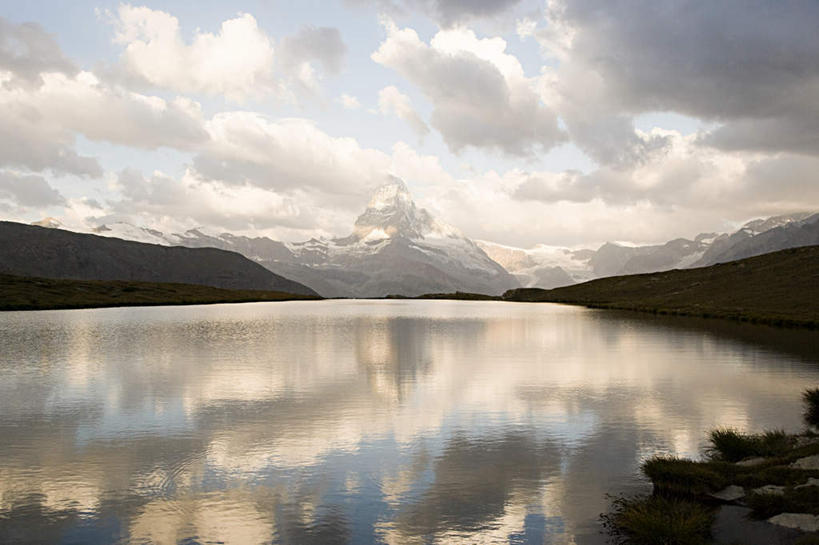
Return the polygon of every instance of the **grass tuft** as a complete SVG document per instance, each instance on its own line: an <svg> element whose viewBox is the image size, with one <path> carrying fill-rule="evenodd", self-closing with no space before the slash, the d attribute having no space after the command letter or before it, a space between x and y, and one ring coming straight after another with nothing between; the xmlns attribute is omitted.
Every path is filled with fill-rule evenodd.
<svg viewBox="0 0 819 545"><path fill-rule="evenodd" d="M715 429L710 434L711 447L707 450L713 459L731 462L736 462L746 458L758 456L764 457L779 456L785 454L793 445L793 439L781 430L767 431L761 434L743 434L733 429Z"/></svg>
<svg viewBox="0 0 819 545"><path fill-rule="evenodd" d="M633 498L616 498L609 513L601 515L604 528L618 543L634 545L702 545L708 542L710 531L714 518L714 510L700 504L684 500L667 498L660 496L644 496Z"/></svg>
<svg viewBox="0 0 819 545"><path fill-rule="evenodd" d="M819 514L819 487L810 486L797 489L787 489L783 495L778 495L766 493L756 494L751 494L747 499L748 506L752 509L752 517L760 519L766 519L778 514L785 512Z"/></svg>
<svg viewBox="0 0 819 545"><path fill-rule="evenodd" d="M711 463L707 464L700 463L689 460L671 457L655 457L646 461L643 465L643 473L653 482L656 492L664 494L698 496L702 496L708 493L720 490L730 483L725 471L721 471L720 464Z"/></svg>

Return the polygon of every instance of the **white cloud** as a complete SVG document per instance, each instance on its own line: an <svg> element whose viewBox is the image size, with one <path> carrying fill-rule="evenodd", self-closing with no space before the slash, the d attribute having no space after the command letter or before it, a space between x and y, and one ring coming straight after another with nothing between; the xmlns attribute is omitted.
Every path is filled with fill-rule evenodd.
<svg viewBox="0 0 819 545"><path fill-rule="evenodd" d="M117 9L115 41L125 46L122 61L129 72L156 86L170 88L180 92L224 95L234 101L276 90L276 83L273 74L274 49L272 41L258 26L256 19L251 14L241 14L222 23L217 34L197 31L189 44L182 38L178 19L167 12L123 4Z"/></svg>
<svg viewBox="0 0 819 545"><path fill-rule="evenodd" d="M216 115L205 124L210 137L209 143L195 158L193 164L197 172L205 178L221 180L234 185L249 184L284 192L299 190L322 195L329 205L345 207L357 201L373 187L381 183L389 165L388 157L380 151L362 148L355 139L334 137L320 130L310 121L298 118L273 120L262 115L249 112L224 112Z"/></svg>
<svg viewBox="0 0 819 545"><path fill-rule="evenodd" d="M91 72L80 72L73 77L56 71L40 74L42 83L34 88L0 86L0 134L8 131L3 140L7 143L0 152L0 163L27 167L36 171L47 169L60 173L99 176L102 172L94 159L78 156L73 150L74 134L79 133L90 139L149 149L165 146L181 149L190 149L201 145L207 137L198 103L180 97L170 102L158 97L143 95L102 83Z"/></svg>
<svg viewBox="0 0 819 545"><path fill-rule="evenodd" d="M472 31L464 29L443 30L436 34L429 45L422 42L415 31L409 28L400 29L390 21L384 21L388 37L372 55L373 60L398 72L420 88L434 105L430 124L441 133L450 149L457 152L467 146L499 150L510 155L529 155L540 150L547 150L565 139L554 112L545 105L536 91L537 79L526 77L518 60L506 52L506 42L500 38L478 39Z"/></svg>
<svg viewBox="0 0 819 545"><path fill-rule="evenodd" d="M355 110L360 108L361 104L357 97L350 95L345 93L337 97L336 101L340 104L346 109L351 110Z"/></svg>
<svg viewBox="0 0 819 545"><path fill-rule="evenodd" d="M337 28L305 26L291 35L283 37L278 44L262 30L253 14L243 13L222 22L216 34L197 30L188 42L182 35L178 19L168 12L122 4L113 19L116 29L115 42L125 47L120 60L128 76L151 85L189 94L221 95L234 102L271 95L287 101L303 96L319 95L319 84L324 74L339 74L347 51Z"/></svg>
<svg viewBox="0 0 819 545"><path fill-rule="evenodd" d="M429 131L428 126L412 106L410 97L402 93L394 86L389 86L382 89L379 93L379 110L384 114L393 114L408 123L413 130L420 136L426 135Z"/></svg>

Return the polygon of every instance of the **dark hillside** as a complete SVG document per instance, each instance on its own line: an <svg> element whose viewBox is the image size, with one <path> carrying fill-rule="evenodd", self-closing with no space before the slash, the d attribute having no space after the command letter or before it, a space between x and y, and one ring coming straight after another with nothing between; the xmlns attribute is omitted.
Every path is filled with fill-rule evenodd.
<svg viewBox="0 0 819 545"><path fill-rule="evenodd" d="M0 273L18 276L86 280L108 280L196 284L226 289L255 290L270 290L305 295L317 295L314 291L306 286L278 275L237 253L213 248L169 247L9 222L0 222Z"/></svg>
<svg viewBox="0 0 819 545"><path fill-rule="evenodd" d="M580 284L548 290L528 288L507 291L502 298L509 301L570 303L603 308L646 311L655 313L728 318L777 325L819 327L819 246L794 248L701 268L603 278Z"/></svg>

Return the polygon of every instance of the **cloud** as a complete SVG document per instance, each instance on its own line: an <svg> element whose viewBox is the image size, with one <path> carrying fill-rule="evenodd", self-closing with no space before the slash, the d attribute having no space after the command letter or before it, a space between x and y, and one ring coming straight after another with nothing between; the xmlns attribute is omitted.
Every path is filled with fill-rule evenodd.
<svg viewBox="0 0 819 545"><path fill-rule="evenodd" d="M3 100L5 94L0 87L0 140L3 144L0 148L0 165L27 169L38 172L49 170L56 174L70 174L89 177L100 177L103 170L95 158L79 155L74 149L74 135L57 124L45 119L41 111L29 104Z"/></svg>
<svg viewBox="0 0 819 545"><path fill-rule="evenodd" d="M130 77L151 85L189 94L221 95L234 102L271 95L287 101L302 95L313 96L318 93L318 85L322 74L339 74L346 54L346 47L337 28L305 26L294 34L283 37L278 45L260 27L252 14L242 13L221 23L217 34L197 30L189 42L183 38L178 19L168 12L122 4L113 18L116 29L115 41L125 47L120 61ZM321 67L321 72L317 72L315 64Z"/></svg>
<svg viewBox="0 0 819 545"><path fill-rule="evenodd" d="M510 155L525 156L540 150L547 150L565 139L554 112L544 105L535 89L536 81L525 76L521 65L515 57L505 52L506 42L500 38L478 39L472 31L461 29L439 31L427 46L412 28L399 29L392 21L384 21L388 37L372 55L374 61L396 71L420 88L433 105L430 124L440 132L450 149L456 152L468 146L498 150Z"/></svg>
<svg viewBox="0 0 819 545"><path fill-rule="evenodd" d="M68 74L74 74L77 70L71 61L65 58L53 37L49 34L37 23L14 24L0 16L0 70L6 70L28 83L35 84L39 83L41 72L62 72Z"/></svg>
<svg viewBox="0 0 819 545"><path fill-rule="evenodd" d="M66 203L65 198L41 176L26 174L21 174L7 170L0 170L0 199L6 199L22 207L43 207L61 205Z"/></svg>
<svg viewBox="0 0 819 545"><path fill-rule="evenodd" d="M340 104L346 109L351 110L355 110L361 108L361 104L357 97L350 95L345 93L337 97L336 101Z"/></svg>
<svg viewBox="0 0 819 545"><path fill-rule="evenodd" d="M329 27L318 27L306 26L294 34L285 37L281 40L277 65L281 71L282 83L290 92L300 96L314 97L320 94L320 84L323 74L335 75L341 71L347 48L338 29ZM316 64L322 68L321 72L316 70Z"/></svg>
<svg viewBox="0 0 819 545"><path fill-rule="evenodd" d="M116 182L123 198L113 201L107 217L108 221L126 218L138 224L157 222L177 228L205 225L209 227L239 231L278 228L314 229L318 222L307 211L312 209L306 199L301 204L292 196L286 196L272 190L246 184L238 185L205 178L189 168L179 180L157 171L147 178L139 170L125 169L118 174Z"/></svg>
<svg viewBox="0 0 819 545"><path fill-rule="evenodd" d="M122 3L117 11L115 20L116 30L115 41L125 47L122 56L122 62L129 73L155 86L173 89L179 92L224 95L233 101L275 90L276 84L273 75L274 46L271 40L258 26L256 19L248 13L222 22L218 34L196 31L190 43L184 41L177 18L166 12Z"/></svg>
<svg viewBox="0 0 819 545"><path fill-rule="evenodd" d="M647 111L671 111L723 124L702 142L725 149L819 153L819 103L815 98L819 92L819 35L816 31L819 3L789 1L779 3L730 1L709 3L696 6L667 0L643 4L597 0L561 1L550 1L545 26L534 31L548 56L560 62L555 74L557 91L564 100L560 112L577 142L602 162L614 162L623 152L612 151L613 143L596 141L595 134L611 135L627 149L635 143L630 125L632 115Z"/></svg>
<svg viewBox="0 0 819 545"><path fill-rule="evenodd" d="M260 114L248 112L221 112L205 123L210 139L207 146L194 158L193 165L198 174L208 179L214 179L237 185L248 184L281 192L291 192L297 189L323 195L330 206L348 206L358 202L373 187L381 183L389 167L389 157L378 150L362 148L355 139L334 137L320 130L310 121L296 118L274 120Z"/></svg>
<svg viewBox="0 0 819 545"><path fill-rule="evenodd" d="M384 114L393 114L408 123L413 130L420 136L426 135L429 131L428 126L414 109L408 96L403 94L394 86L389 86L382 89L379 93L379 110Z"/></svg>
<svg viewBox="0 0 819 545"><path fill-rule="evenodd" d="M159 97L143 95L101 82L91 72L80 72L73 77L56 71L40 74L42 84L35 88L27 88L0 86L0 131L6 144L0 152L0 163L26 167L36 171L50 169L57 173L66 173L96 177L102 173L95 159L80 156L73 150L74 134L79 133L90 139L149 149L165 146L180 149L190 149L201 145L207 137L198 103L180 97L169 102Z"/></svg>
<svg viewBox="0 0 819 545"><path fill-rule="evenodd" d="M280 54L283 60L281 61L286 67L314 61L319 62L327 73L336 74L340 72L346 53L346 47L338 29L329 27L319 27L305 26L295 34L282 38Z"/></svg>
<svg viewBox="0 0 819 545"><path fill-rule="evenodd" d="M440 25L444 27L451 27L477 20L495 17L503 14L519 4L521 0L346 0L346 4L357 5L376 5L381 12L393 15L400 15L410 12L421 12L432 18Z"/></svg>

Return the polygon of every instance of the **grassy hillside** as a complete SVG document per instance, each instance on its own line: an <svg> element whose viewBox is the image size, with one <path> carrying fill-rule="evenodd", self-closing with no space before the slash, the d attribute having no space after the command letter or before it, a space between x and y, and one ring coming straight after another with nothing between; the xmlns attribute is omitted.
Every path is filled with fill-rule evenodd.
<svg viewBox="0 0 819 545"><path fill-rule="evenodd" d="M554 302L580 304L592 307L645 311L655 313L727 318L776 325L819 327L819 245L784 250L745 259L702 268L603 278L581 284L548 290L529 288L510 290L503 295L504 300L527 302Z"/></svg>
<svg viewBox="0 0 819 545"><path fill-rule="evenodd" d="M4 221L0 221L0 274L28 277L90 280L195 284L231 290L265 290L307 295L318 295L311 288L276 274L239 253L213 248L193 248L157 245Z"/></svg>
<svg viewBox="0 0 819 545"><path fill-rule="evenodd" d="M0 275L0 310L37 310L96 307L174 305L315 299L319 297L291 294L277 291L231 290L199 285L171 283L50 279Z"/></svg>

